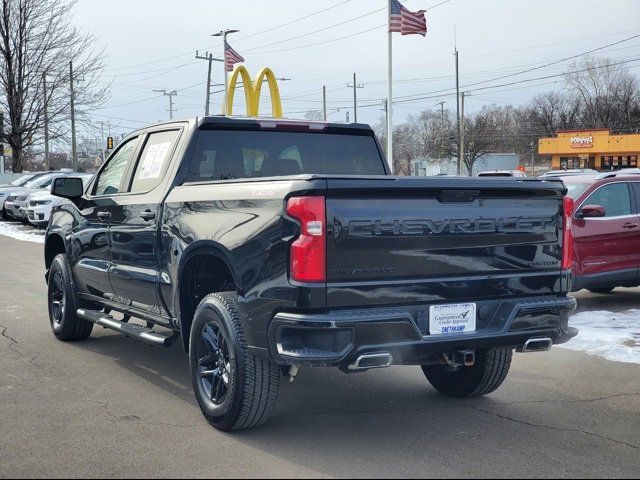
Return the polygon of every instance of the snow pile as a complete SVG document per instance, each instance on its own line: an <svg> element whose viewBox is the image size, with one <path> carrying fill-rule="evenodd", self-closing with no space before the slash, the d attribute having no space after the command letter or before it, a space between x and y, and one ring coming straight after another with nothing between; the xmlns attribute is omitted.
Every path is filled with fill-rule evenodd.
<svg viewBox="0 0 640 480"><path fill-rule="evenodd" d="M579 335L568 343L560 347L576 350L603 357L609 360L630 363L640 363L640 310L633 309L625 312L596 311L582 312L570 317L570 326L580 329Z"/></svg>
<svg viewBox="0 0 640 480"><path fill-rule="evenodd" d="M0 235L2 235L13 238L18 240L39 243L44 243L44 232L39 232L19 224L2 222L0 220Z"/></svg>

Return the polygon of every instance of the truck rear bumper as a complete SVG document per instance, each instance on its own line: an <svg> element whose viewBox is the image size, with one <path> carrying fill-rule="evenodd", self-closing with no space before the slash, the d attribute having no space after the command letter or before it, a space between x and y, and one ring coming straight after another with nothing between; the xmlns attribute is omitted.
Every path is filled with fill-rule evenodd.
<svg viewBox="0 0 640 480"><path fill-rule="evenodd" d="M477 331L461 334L429 335L429 305L419 305L394 308L376 308L360 310L343 310L315 314L281 312L274 317L269 330L269 346L271 358L278 364L323 367L352 367L361 356L390 354L393 364L408 365L425 365L435 354L502 347L522 349L527 341L532 339L549 338L556 344L566 343L579 332L568 325L569 313L576 308L576 300L568 295L477 302Z"/></svg>

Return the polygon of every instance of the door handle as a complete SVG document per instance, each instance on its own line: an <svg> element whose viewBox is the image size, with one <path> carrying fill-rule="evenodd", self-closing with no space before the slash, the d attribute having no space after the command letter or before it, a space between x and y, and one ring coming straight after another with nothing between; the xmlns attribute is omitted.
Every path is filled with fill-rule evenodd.
<svg viewBox="0 0 640 480"><path fill-rule="evenodd" d="M636 228L640 225L637 223L627 223L623 225L623 228L627 229L631 229Z"/></svg>
<svg viewBox="0 0 640 480"><path fill-rule="evenodd" d="M106 220L111 218L111 213L107 211L100 211L96 214L99 219Z"/></svg>
<svg viewBox="0 0 640 480"><path fill-rule="evenodd" d="M153 212L149 210L148 210L141 213L140 216L143 220L148 221L152 220L156 218L156 214Z"/></svg>

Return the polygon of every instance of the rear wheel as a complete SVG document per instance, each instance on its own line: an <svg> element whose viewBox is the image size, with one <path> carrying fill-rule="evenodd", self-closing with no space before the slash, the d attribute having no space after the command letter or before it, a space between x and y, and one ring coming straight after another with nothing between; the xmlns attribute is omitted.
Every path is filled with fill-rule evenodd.
<svg viewBox="0 0 640 480"><path fill-rule="evenodd" d="M510 368L513 353L512 349L493 349L476 351L476 363L471 367L453 367L445 365L425 365L422 369L427 379L436 390L445 395L456 398L474 398L490 394L499 388L506 378Z"/></svg>
<svg viewBox="0 0 640 480"><path fill-rule="evenodd" d="M219 430L228 431L248 429L263 424L269 419L277 401L281 373L279 368L267 360L255 357L248 352L236 294L231 292L210 294L202 300L195 313L191 329L189 355L192 381L195 394L203 414L210 424Z"/></svg>
<svg viewBox="0 0 640 480"><path fill-rule="evenodd" d="M603 288L596 288L588 289L591 293L602 294L607 294L611 293L614 289L616 287L605 287Z"/></svg>
<svg viewBox="0 0 640 480"><path fill-rule="evenodd" d="M84 320L77 316L77 301L73 285L70 266L65 254L60 254L55 257L49 270L48 287L48 306L51 329L58 339L64 341L72 341L83 340L89 337L93 328L93 323Z"/></svg>

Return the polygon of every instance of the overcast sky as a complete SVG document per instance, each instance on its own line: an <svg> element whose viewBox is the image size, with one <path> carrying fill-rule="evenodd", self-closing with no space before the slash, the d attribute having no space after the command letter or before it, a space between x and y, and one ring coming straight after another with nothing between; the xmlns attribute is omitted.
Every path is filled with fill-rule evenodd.
<svg viewBox="0 0 640 480"><path fill-rule="evenodd" d="M196 49L222 55L221 41L209 35L227 27L242 30L228 38L231 45L244 56L252 76L262 67L270 66L276 74L293 80L279 83L286 115L301 118L306 110L322 108L321 85L327 85L331 118L344 121L346 110L352 114L352 91L346 86L355 71L365 88L357 91L360 98L359 121L375 123L382 114L380 100L386 96L387 55L386 0L231 0L109 0L79 0L73 14L76 25L94 34L100 48L104 47L109 59L103 82L112 84L112 96L95 118L113 123L112 133L119 134L168 117L168 99L151 91L155 89L179 90L175 99L176 117L203 115L207 62L194 59ZM409 101L396 105L396 122L427 108L438 108L437 101L446 101L445 108L455 109L455 97L450 94L455 85L453 53L455 24L462 82L472 94L466 108L473 111L488 103L521 105L536 93L562 86L556 77L512 86L480 88L556 74L566 70L567 62L498 80L472 85L601 47L640 34L640 0L452 0L427 11L428 37L394 35L395 98ZM640 37L599 51L600 55L626 61L640 57ZM411 10L427 9L443 0L405 0L404 5ZM214 114L220 112L222 93L217 93L212 97ZM214 82L222 81L222 64L214 64ZM325 9L329 10L279 28L273 28ZM263 101L261 113L271 113L267 101ZM640 60L628 65L637 74ZM244 113L243 102L238 103L236 113Z"/></svg>

